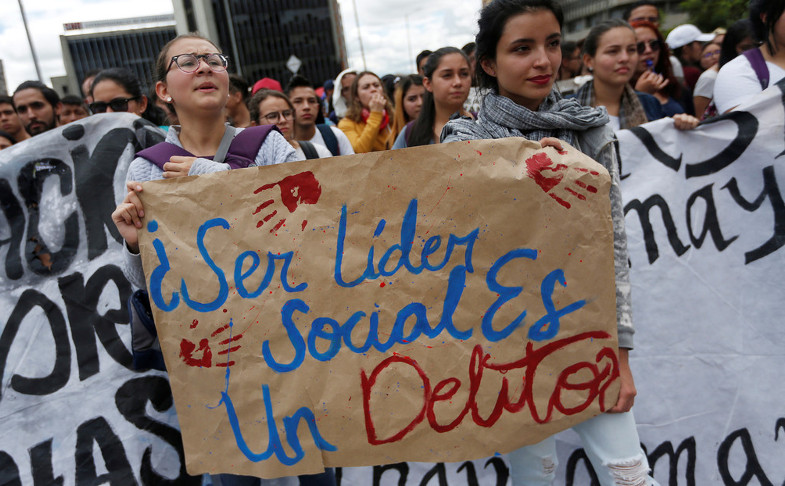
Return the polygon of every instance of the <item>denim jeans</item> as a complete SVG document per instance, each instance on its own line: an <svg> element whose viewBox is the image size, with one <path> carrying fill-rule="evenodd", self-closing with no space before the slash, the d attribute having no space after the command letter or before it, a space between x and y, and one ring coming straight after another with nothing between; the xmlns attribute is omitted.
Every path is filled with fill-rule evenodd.
<svg viewBox="0 0 785 486"><path fill-rule="evenodd" d="M625 484L644 484L652 486L658 486L657 482L648 475L649 467L646 456L641 448L634 417L631 411L617 414L604 413L572 427L580 436L585 452L597 475L601 485L610 486ZM551 436L542 442L524 447L509 453L512 486L547 486L552 484L556 477L557 461L555 438Z"/></svg>
<svg viewBox="0 0 785 486"><path fill-rule="evenodd" d="M262 486L266 480L255 477L227 474L219 474L217 475L212 475L213 486ZM322 473L310 475L302 475L298 476L300 486L336 486L335 474L333 468L328 468Z"/></svg>

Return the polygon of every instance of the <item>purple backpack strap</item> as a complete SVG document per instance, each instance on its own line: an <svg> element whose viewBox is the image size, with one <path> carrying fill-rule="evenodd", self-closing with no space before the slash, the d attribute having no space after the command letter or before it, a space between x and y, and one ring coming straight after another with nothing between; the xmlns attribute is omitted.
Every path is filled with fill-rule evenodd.
<svg viewBox="0 0 785 486"><path fill-rule="evenodd" d="M749 62L757 76L763 90L767 88L769 84L769 71L764 58L760 50L756 48L746 50L743 54Z"/></svg>
<svg viewBox="0 0 785 486"><path fill-rule="evenodd" d="M255 160L262 145L271 131L280 131L274 124L246 128L236 135L230 145L224 161L232 169L249 167ZM181 147L167 142L162 142L139 152L135 155L148 160L163 170L163 166L173 156L185 156L194 157L194 155ZM201 156L203 158L212 160L214 156Z"/></svg>
<svg viewBox="0 0 785 486"><path fill-rule="evenodd" d="M236 135L229 147L225 160L232 169L239 168L245 168L253 164L262 145L271 131L281 131L274 125L264 125L246 128Z"/></svg>
<svg viewBox="0 0 785 486"><path fill-rule="evenodd" d="M405 139L407 147L411 147L410 142L411 137L412 133L412 129L416 121L416 119L407 123L404 128L406 129Z"/></svg>
<svg viewBox="0 0 785 486"><path fill-rule="evenodd" d="M136 155L145 159L151 162L163 170L163 165L170 160L171 156L189 156L193 157L194 155L181 147L167 142L162 142L136 153Z"/></svg>

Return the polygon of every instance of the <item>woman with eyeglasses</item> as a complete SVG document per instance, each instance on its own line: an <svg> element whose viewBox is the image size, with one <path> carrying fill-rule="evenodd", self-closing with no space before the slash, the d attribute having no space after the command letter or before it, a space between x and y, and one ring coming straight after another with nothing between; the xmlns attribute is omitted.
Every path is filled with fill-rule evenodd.
<svg viewBox="0 0 785 486"><path fill-rule="evenodd" d="M165 114L159 107L152 105L142 91L140 82L132 72L125 68L111 68L100 71L93 80L90 94L94 101L88 106L93 114L112 112L126 112L133 113L157 125L164 125L166 120Z"/></svg>
<svg viewBox="0 0 785 486"><path fill-rule="evenodd" d="M655 25L647 21L637 21L631 23L636 35L639 55L639 60L631 83L635 88L635 90L653 95L660 103L665 116L671 116L681 113L693 113L692 97L687 88L681 85L673 73L664 39Z"/></svg>
<svg viewBox="0 0 785 486"><path fill-rule="evenodd" d="M661 105L655 97L646 93L636 92L630 84L638 62L641 45L637 42L633 28L623 20L615 19L602 22L591 29L584 42L583 51L583 62L593 74L593 79L584 84L576 93L576 97L583 106L604 106L607 110L612 128L616 130L631 128L647 122L665 117ZM674 115L675 127L682 129L694 128L700 121L688 115Z"/></svg>
<svg viewBox="0 0 785 486"><path fill-rule="evenodd" d="M255 93L248 103L251 123L258 126L268 124L276 125L286 140L290 143L297 153L298 160L332 157L332 153L323 145L306 141L298 141L294 139L294 125L295 111L294 106L286 95L278 91L267 89L261 89Z"/></svg>
<svg viewBox="0 0 785 486"><path fill-rule="evenodd" d="M124 200L112 214L112 219L125 241L124 274L136 288L145 288L146 284L139 252L137 231L141 228L144 209L137 193L142 191L141 182L159 179L168 179L224 171L237 166L238 162L233 160L233 165L208 158L220 159L219 147L228 146L230 141L244 129L226 125L224 113L229 94L228 59L213 42L197 34L185 34L177 37L165 45L156 60L156 94L175 109L181 124L169 130L165 141L195 155L191 156L172 156L162 164L139 156L131 163L126 177L128 192ZM248 161L248 166L265 166L297 160L294 149L277 130L272 130L265 138L254 160ZM213 476L213 483L225 486L262 485L259 478L226 474ZM335 486L335 478L332 469L319 474L299 476L300 484L311 486ZM134 332L144 332L144 326L134 327ZM151 335L147 341L154 342L155 338Z"/></svg>
<svg viewBox="0 0 785 486"><path fill-rule="evenodd" d="M693 100L696 116L704 118L706 110L712 100L714 83L719 70L719 62L721 51L721 46L714 43L706 43L701 52L700 65L703 70L696 83L693 93Z"/></svg>
<svg viewBox="0 0 785 486"><path fill-rule="evenodd" d="M344 118L338 123L338 127L346 134L353 146L355 153L364 153L390 149L391 126L394 113L392 105L386 95L380 78L372 72L365 71L358 74L352 83L349 107Z"/></svg>

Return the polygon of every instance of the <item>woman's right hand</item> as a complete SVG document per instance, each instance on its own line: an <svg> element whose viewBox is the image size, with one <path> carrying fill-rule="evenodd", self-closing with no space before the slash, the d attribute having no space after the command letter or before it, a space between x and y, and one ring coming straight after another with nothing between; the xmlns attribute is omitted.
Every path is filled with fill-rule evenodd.
<svg viewBox="0 0 785 486"><path fill-rule="evenodd" d="M650 71L645 71L638 79L634 88L635 90L650 94L655 94L669 84L669 80L660 74Z"/></svg>
<svg viewBox="0 0 785 486"><path fill-rule="evenodd" d="M132 253L138 253L139 251L137 230L142 228L142 224L141 220L144 216L144 211L142 203L137 193L142 192L142 187L140 183L133 181L128 181L127 186L128 191L122 203L118 205L112 214L112 220L127 244Z"/></svg>
<svg viewBox="0 0 785 486"><path fill-rule="evenodd" d="M382 112L386 105L386 99L384 95L380 93L376 93L372 95L372 96L369 102L369 110L372 112Z"/></svg>

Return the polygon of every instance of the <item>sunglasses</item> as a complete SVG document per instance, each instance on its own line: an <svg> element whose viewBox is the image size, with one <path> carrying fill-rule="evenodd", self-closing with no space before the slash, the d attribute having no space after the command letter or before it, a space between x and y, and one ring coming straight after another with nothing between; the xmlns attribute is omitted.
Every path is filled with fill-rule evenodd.
<svg viewBox="0 0 785 486"><path fill-rule="evenodd" d="M136 97L125 98L117 97L108 102L103 102L99 101L91 103L89 107L93 114L101 113L105 113L109 106L113 112L128 112L128 102L140 99L140 95Z"/></svg>
<svg viewBox="0 0 785 486"><path fill-rule="evenodd" d="M652 52L656 52L660 50L661 44L658 39L653 39L648 41L648 46ZM637 52L642 55L646 49L647 42L643 41L637 42Z"/></svg>

